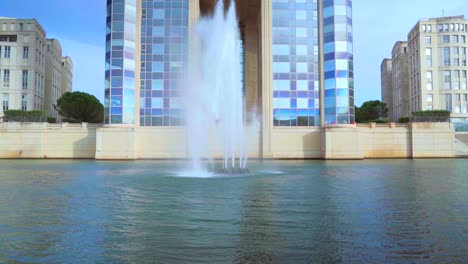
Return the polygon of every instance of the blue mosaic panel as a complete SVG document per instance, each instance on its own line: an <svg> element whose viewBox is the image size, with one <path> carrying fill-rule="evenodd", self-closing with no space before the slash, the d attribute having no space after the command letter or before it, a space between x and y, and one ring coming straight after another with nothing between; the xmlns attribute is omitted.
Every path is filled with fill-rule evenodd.
<svg viewBox="0 0 468 264"><path fill-rule="evenodd" d="M273 120L274 126L320 126L319 98L318 51L318 26L317 0L273 0L273 8L272 12L273 18L273 107Z"/></svg>
<svg viewBox="0 0 468 264"><path fill-rule="evenodd" d="M325 122L327 125L340 124L351 124L355 123L354 103L353 70L353 46L352 23L352 0L323 0L323 7L324 63L325 85Z"/></svg>
<svg viewBox="0 0 468 264"><path fill-rule="evenodd" d="M105 89L105 124L135 124L135 55L136 17L137 11L136 4L136 0L107 0L106 52Z"/></svg>
<svg viewBox="0 0 468 264"><path fill-rule="evenodd" d="M140 106L140 126L179 126L183 125L180 84L185 77L187 56L188 32L188 0L142 0L141 61Z"/></svg>

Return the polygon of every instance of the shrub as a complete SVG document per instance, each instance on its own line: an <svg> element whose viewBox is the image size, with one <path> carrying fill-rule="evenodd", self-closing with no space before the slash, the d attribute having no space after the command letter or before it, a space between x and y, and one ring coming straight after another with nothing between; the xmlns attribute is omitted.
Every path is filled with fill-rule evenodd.
<svg viewBox="0 0 468 264"><path fill-rule="evenodd" d="M398 121L400 123L409 123L409 117L407 116L403 117L400 117Z"/></svg>
<svg viewBox="0 0 468 264"><path fill-rule="evenodd" d="M41 110L33 110L29 111L21 110L4 110L4 115L7 121L10 122L44 122L47 120L47 116L45 112Z"/></svg>
<svg viewBox="0 0 468 264"><path fill-rule="evenodd" d="M446 110L427 110L425 111L421 111L413 112L412 115L411 121L414 122L449 122L450 120L450 116L451 112Z"/></svg>
<svg viewBox="0 0 468 264"><path fill-rule="evenodd" d="M56 121L57 121L55 117L47 117L47 122L50 123L56 123Z"/></svg>

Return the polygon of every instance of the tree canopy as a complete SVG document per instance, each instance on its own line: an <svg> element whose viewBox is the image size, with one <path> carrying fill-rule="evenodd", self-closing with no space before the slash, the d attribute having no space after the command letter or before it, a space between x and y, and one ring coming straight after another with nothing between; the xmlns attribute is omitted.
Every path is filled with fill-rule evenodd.
<svg viewBox="0 0 468 264"><path fill-rule="evenodd" d="M378 100L371 100L363 103L361 107L355 107L356 121L358 123L363 123L373 121L381 120L387 118L388 114L388 109L386 104Z"/></svg>
<svg viewBox="0 0 468 264"><path fill-rule="evenodd" d="M62 116L62 120L66 122L78 123L82 122L95 123L102 123L104 115L104 107L95 96L91 95L87 93L81 92L75 91L77 92L67 92L63 94L61 98L57 100L57 105L53 106L58 112L60 116Z"/></svg>

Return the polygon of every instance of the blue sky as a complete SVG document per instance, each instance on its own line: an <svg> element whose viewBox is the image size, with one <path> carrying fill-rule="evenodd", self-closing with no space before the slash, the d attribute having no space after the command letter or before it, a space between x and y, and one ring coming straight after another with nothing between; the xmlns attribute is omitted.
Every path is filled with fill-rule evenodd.
<svg viewBox="0 0 468 264"><path fill-rule="evenodd" d="M383 58L388 57L395 42L399 40L406 40L406 35L419 19L442 16L443 9L446 16L461 15L468 17L468 2L464 0L452 0L448 1L432 0L354 0L353 5L355 76L355 88L356 104L359 105L366 100L380 99L380 65ZM0 0L0 16L23 18L36 18L47 31L48 38L58 38L61 42L64 54L72 57L74 64L74 90L84 91L93 94L102 101L103 97L104 73L105 17L105 8L106 0Z"/></svg>

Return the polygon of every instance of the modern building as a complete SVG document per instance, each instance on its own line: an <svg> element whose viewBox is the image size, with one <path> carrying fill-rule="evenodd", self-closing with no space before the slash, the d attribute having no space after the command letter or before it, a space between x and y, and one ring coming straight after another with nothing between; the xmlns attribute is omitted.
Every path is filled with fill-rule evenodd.
<svg viewBox="0 0 468 264"><path fill-rule="evenodd" d="M244 52L243 65L246 105L262 110L263 118L262 127L317 127L328 125L354 124L353 55L351 0L236 0ZM171 105L183 93L177 86L184 73L187 60L187 47L191 41L189 32L200 17L212 13L216 0L174 0L170 1L142 0L107 0L106 70L105 105L106 112L105 123L111 125L150 126L163 127L183 125L181 110Z"/></svg>
<svg viewBox="0 0 468 264"><path fill-rule="evenodd" d="M387 105L388 109L388 116L391 120L395 119L392 117L394 116L393 111L393 103L392 84L393 86L392 77L392 59L387 58L382 61L381 66L381 88L382 102L383 102Z"/></svg>
<svg viewBox="0 0 468 264"><path fill-rule="evenodd" d="M408 52L408 43L403 41L398 41L394 46L392 50L392 109L392 121L398 121L399 117L409 116L410 113L408 105L409 103L409 93L408 60L409 59Z"/></svg>
<svg viewBox="0 0 468 264"><path fill-rule="evenodd" d="M49 116L59 118L57 110L55 110L54 106L62 94L61 87L62 83L61 79L62 75L62 48L58 40L54 39L46 39L47 46L46 53L46 69L45 88L46 86L45 95L45 102L46 110L49 114Z"/></svg>
<svg viewBox="0 0 468 264"><path fill-rule="evenodd" d="M44 110L48 112L50 116L56 117L57 113L52 106L61 95L62 87L61 77L62 73L62 52L60 44L57 40L47 40L45 31L39 23L34 19L21 19L0 17L0 96L2 100L2 107L0 110L0 117L3 116L3 111L10 109L35 110ZM66 89L71 89L71 76L68 85ZM71 59L68 57L69 63L66 64L71 65Z"/></svg>
<svg viewBox="0 0 468 264"><path fill-rule="evenodd" d="M72 91L73 75L73 63L71 58L67 56L61 59L62 63L61 78L61 94Z"/></svg>
<svg viewBox="0 0 468 264"><path fill-rule="evenodd" d="M1 74L0 83L0 89L2 96L2 109L0 109L0 116L3 116L3 111L10 109L21 109L25 110L42 109L45 107L45 65L46 42L45 31L37 21L33 19L0 18L0 70Z"/></svg>
<svg viewBox="0 0 468 264"><path fill-rule="evenodd" d="M462 16L433 18L420 20L413 28L408 35L406 52L404 51L405 47L401 45L393 52L393 56L397 55L402 60L407 60L408 71L403 69L406 62L400 62L401 68L395 68L395 60L393 64L393 81L397 80L399 85L393 83L392 91L402 91L394 94L394 110L398 107L395 102L401 102L401 107L409 109L407 113L405 111L395 112L397 118L415 111L444 109L450 111L453 123L468 123L468 117L467 62L468 34L468 21ZM406 78L408 82L408 96L405 92Z"/></svg>

